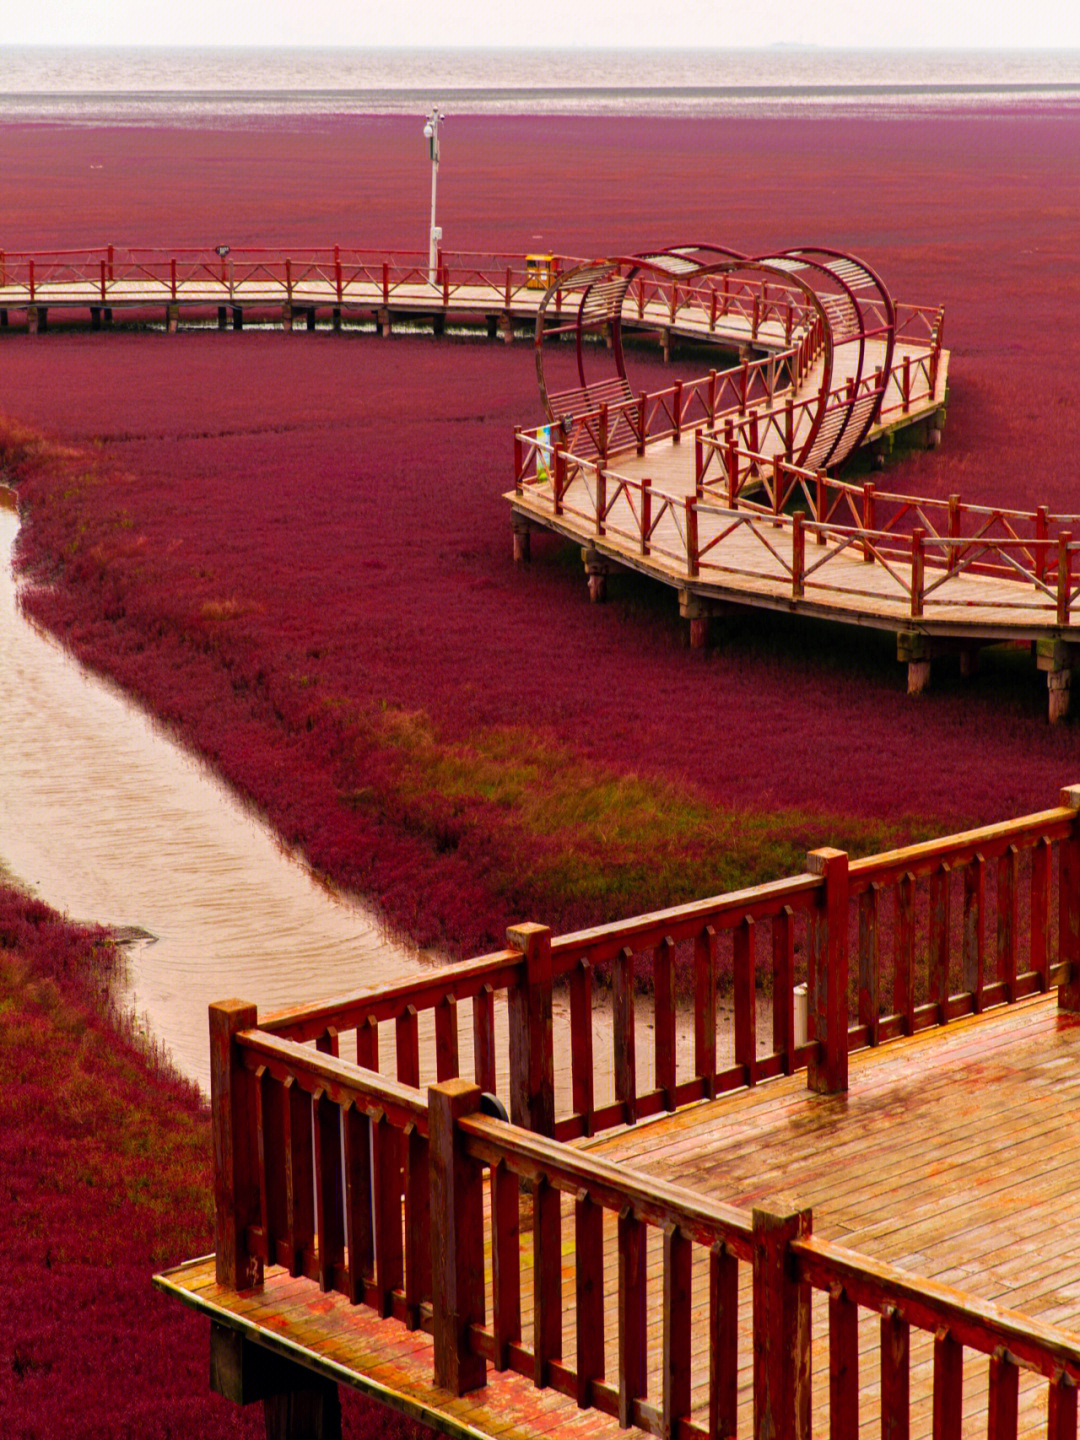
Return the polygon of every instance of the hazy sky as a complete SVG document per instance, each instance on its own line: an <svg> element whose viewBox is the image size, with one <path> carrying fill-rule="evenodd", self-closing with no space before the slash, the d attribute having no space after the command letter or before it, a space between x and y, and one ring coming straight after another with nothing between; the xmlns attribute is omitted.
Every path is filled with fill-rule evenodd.
<svg viewBox="0 0 1080 1440"><path fill-rule="evenodd" d="M6 5L2 38L6 44L303 45L396 45L705 46L762 46L779 40L841 47L1080 48L1080 6L1065 0L988 0L894 0L893 4L861 0L754 0L744 5L725 0L684 0L668 7L644 0L420 0L326 0L314 5L292 0L187 0L174 4L147 4L145 0L34 0L30 5Z"/></svg>

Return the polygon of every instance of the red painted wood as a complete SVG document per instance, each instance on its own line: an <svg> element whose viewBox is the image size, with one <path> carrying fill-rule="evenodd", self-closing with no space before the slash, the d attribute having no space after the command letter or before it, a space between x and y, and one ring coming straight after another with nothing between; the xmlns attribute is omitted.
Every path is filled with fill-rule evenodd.
<svg viewBox="0 0 1080 1440"><path fill-rule="evenodd" d="M418 1019L416 1007L409 1004L395 1022L395 1038L397 1058L397 1079L402 1084L419 1088L420 1081Z"/></svg>
<svg viewBox="0 0 1080 1440"><path fill-rule="evenodd" d="M738 1434L738 1260L722 1243L711 1247L709 1263L709 1406L708 1433L711 1440L725 1440Z"/></svg>
<svg viewBox="0 0 1080 1440"><path fill-rule="evenodd" d="M519 1182L516 1175L510 1172L503 1161L492 1166L490 1171L493 1236L492 1262L493 1330L495 1345L494 1363L496 1370L503 1371L508 1367L510 1346L521 1341L520 1261L519 1240L520 1216Z"/></svg>
<svg viewBox="0 0 1080 1440"><path fill-rule="evenodd" d="M716 969L715 932L711 926L707 926L696 935L694 943L695 1002L695 1074L705 1080L706 1092L710 1099L715 1097L716 1055Z"/></svg>
<svg viewBox="0 0 1080 1440"><path fill-rule="evenodd" d="M402 1288L404 1277L404 1262L402 1216L402 1133L383 1116L372 1120L372 1148L374 1160L373 1192L375 1200L375 1282L378 1295L377 1312L384 1318L393 1312L393 1292Z"/></svg>
<svg viewBox="0 0 1080 1440"><path fill-rule="evenodd" d="M1080 819L1072 819L1069 837L1059 843L1058 852L1059 866L1058 905L1059 959L1071 966L1070 979L1059 987L1059 1005L1064 1009L1075 1012L1080 1011ZM1062 797L1063 803L1068 803L1074 793L1065 791Z"/></svg>
<svg viewBox="0 0 1080 1440"><path fill-rule="evenodd" d="M459 1038L456 996L449 993L435 1009L436 1072L438 1081L457 1078L459 1071Z"/></svg>
<svg viewBox="0 0 1080 1440"><path fill-rule="evenodd" d="M987 1440L1017 1440L1018 1396L1019 1368L1011 1362L1006 1353L1003 1351L992 1356L989 1363L988 1412Z"/></svg>
<svg viewBox="0 0 1080 1440"><path fill-rule="evenodd" d="M982 854L976 853L964 870L963 932L963 984L966 991L973 995L975 1014L983 1009L983 991L985 980L984 936L985 862Z"/></svg>
<svg viewBox="0 0 1080 1440"><path fill-rule="evenodd" d="M1044 991L1048 988L1050 883L1051 867L1051 845L1047 840L1040 838L1031 851L1030 889L1029 958L1029 967L1039 978L1039 989Z"/></svg>
<svg viewBox="0 0 1080 1440"><path fill-rule="evenodd" d="M796 1068L794 1052L794 911L786 904L772 920L773 1029L773 1050L781 1056L783 1073L792 1074Z"/></svg>
<svg viewBox="0 0 1080 1440"><path fill-rule="evenodd" d="M823 880L812 915L810 930L809 998L817 1047L811 1054L808 1069L808 1087L818 1093L837 1093L848 1089L848 1018L847 1014L848 940L848 857L846 852L824 847L807 855L808 870Z"/></svg>
<svg viewBox="0 0 1080 1440"><path fill-rule="evenodd" d="M413 1124L406 1128L402 1142L404 1166L403 1188L404 1200L404 1282L408 1329L419 1329L421 1321L420 1305L432 1299L432 1272L429 1153L429 1139Z"/></svg>
<svg viewBox="0 0 1080 1440"><path fill-rule="evenodd" d="M880 950L879 907L880 885L872 884L859 897L858 908L859 942L859 1023L867 1028L869 1045L878 1045L881 1008L880 997Z"/></svg>
<svg viewBox="0 0 1080 1440"><path fill-rule="evenodd" d="M314 1238L315 1225L312 1098L290 1077L285 1083L287 1099L284 1115L286 1126L284 1141L286 1161L287 1232L290 1274L297 1275L304 1273L304 1255Z"/></svg>
<svg viewBox="0 0 1080 1440"><path fill-rule="evenodd" d="M1047 1440L1077 1440L1077 1388L1062 1375L1059 1379L1050 1382L1048 1396L1048 1411Z"/></svg>
<svg viewBox="0 0 1080 1440"><path fill-rule="evenodd" d="M526 924L507 930L508 943L522 952L522 977L509 993L511 1121L515 1124L542 1134L551 1135L554 1125L554 1067L553 1054L551 933L548 927Z"/></svg>
<svg viewBox="0 0 1080 1440"><path fill-rule="evenodd" d="M836 1287L830 1296L829 1305L830 1433L830 1440L856 1440L859 1430L858 1307L846 1294L842 1287Z"/></svg>
<svg viewBox="0 0 1080 1440"><path fill-rule="evenodd" d="M909 870L900 879L895 890L895 902L896 912L894 942L893 1010L902 1017L905 1034L914 1034L914 1011L915 999L914 976L915 924L915 878Z"/></svg>
<svg viewBox="0 0 1080 1440"><path fill-rule="evenodd" d="M584 1135L592 1134L592 1119L595 1107L594 1082L592 1004L593 968L587 961L581 960L570 973L571 1053L572 1102L574 1112L584 1118Z"/></svg>
<svg viewBox="0 0 1080 1440"><path fill-rule="evenodd" d="M653 949L655 1070L657 1088L663 1092L664 1106L669 1111L676 1109L675 1092L677 1073L676 1024L677 1019L674 974L673 941L666 938Z"/></svg>
<svg viewBox="0 0 1080 1440"><path fill-rule="evenodd" d="M378 1073L379 1067L378 1025L373 1017L358 1022L356 1026L356 1056L357 1064Z"/></svg>
<svg viewBox="0 0 1080 1440"><path fill-rule="evenodd" d="M485 983L473 997L474 1070L476 1082L482 1091L493 1094L497 1091L494 1015L494 992L491 985Z"/></svg>
<svg viewBox="0 0 1080 1440"><path fill-rule="evenodd" d="M888 1306L882 1316L880 1327L881 1386L881 1440L909 1440L910 1426L910 1327L893 1306Z"/></svg>
<svg viewBox="0 0 1080 1440"><path fill-rule="evenodd" d="M962 1423L963 1347L946 1328L937 1332L934 1343L933 1386L933 1440L960 1440Z"/></svg>
<svg viewBox="0 0 1080 1440"><path fill-rule="evenodd" d="M374 1243L370 1125L369 1118L352 1104L343 1113L345 1204L345 1237L348 1253L349 1270L348 1297L353 1304L362 1303L367 1283L374 1280Z"/></svg>
<svg viewBox="0 0 1080 1440"><path fill-rule="evenodd" d="M429 1128L431 1152L431 1248L434 1259L432 1306L435 1384L459 1396L486 1383L486 1361L471 1348L469 1330L472 1324L485 1324L483 1190L483 1165L468 1155L458 1120L477 1111L481 1092L473 1083L455 1078L429 1089Z"/></svg>
<svg viewBox="0 0 1080 1440"><path fill-rule="evenodd" d="M756 974L755 968L754 921L748 918L738 925L733 934L734 1021L735 1063L743 1068L746 1085L754 1085L757 1077Z"/></svg>
<svg viewBox="0 0 1080 1440"><path fill-rule="evenodd" d="M533 1194L534 1366L533 1383L541 1390L549 1385L549 1362L562 1359L562 1262L561 1239L561 1198L558 1190L541 1175L534 1183Z"/></svg>
<svg viewBox="0 0 1080 1440"><path fill-rule="evenodd" d="M774 1211L755 1207L753 1212L754 1420L754 1440L810 1440L811 1385L810 1380L810 1288L793 1273L790 1257L790 1242L810 1233L810 1211Z"/></svg>
<svg viewBox="0 0 1080 1440"><path fill-rule="evenodd" d="M626 1429L633 1423L633 1403L646 1395L647 1378L646 1243L646 1227L628 1207L620 1213L618 1223L618 1263L619 1405L619 1424Z"/></svg>
<svg viewBox="0 0 1080 1440"><path fill-rule="evenodd" d="M605 1373L603 1209L584 1192L575 1203L575 1294L577 1331L576 1354L577 1376L576 1397L579 1407L588 1408L593 1402L594 1382L602 1380Z"/></svg>
<svg viewBox="0 0 1080 1440"><path fill-rule="evenodd" d="M243 1067L233 1036L257 1025L257 1007L235 999L210 1006L211 1095L216 1204L216 1266L218 1283L234 1289L246 1289L261 1279L261 1263L246 1254L244 1237L248 1226L259 1222L261 1208L258 1187L258 1162L255 1117L255 1077Z"/></svg>
<svg viewBox="0 0 1080 1440"><path fill-rule="evenodd" d="M338 1106L324 1094L317 1094L313 1102L315 1157L315 1196L317 1231L318 1276L320 1289L327 1292L337 1287L339 1273L343 1270L345 1229L343 1212L341 1112Z"/></svg>
<svg viewBox="0 0 1080 1440"><path fill-rule="evenodd" d="M998 978L1005 984L1007 1000L1011 1000L1014 995L1017 971L1016 950L1017 868L1017 847L1011 844L997 861L997 946Z"/></svg>
<svg viewBox="0 0 1080 1440"><path fill-rule="evenodd" d="M266 1241L268 1258L277 1262L280 1243L286 1264L287 1205L283 1124L282 1112L285 1101L285 1091L264 1066L255 1071L256 1093L256 1115L260 1209L260 1222Z"/></svg>
<svg viewBox="0 0 1080 1440"><path fill-rule="evenodd" d="M634 989L634 956L629 947L624 947L615 963L613 975L613 1012L614 1082L616 1100L622 1101L626 1123L633 1124L636 1118L636 1061Z"/></svg>
<svg viewBox="0 0 1080 1440"><path fill-rule="evenodd" d="M938 1006L938 1022L943 1023L946 1018L945 1008L949 994L949 969L950 947L949 919L950 911L950 867L944 863L930 876L929 901L928 990L930 1001Z"/></svg>
<svg viewBox="0 0 1080 1440"><path fill-rule="evenodd" d="M691 1410L692 1268L692 1245L675 1224L670 1224L664 1230L663 1334L661 1435L667 1440L678 1440L680 1421L689 1417Z"/></svg>

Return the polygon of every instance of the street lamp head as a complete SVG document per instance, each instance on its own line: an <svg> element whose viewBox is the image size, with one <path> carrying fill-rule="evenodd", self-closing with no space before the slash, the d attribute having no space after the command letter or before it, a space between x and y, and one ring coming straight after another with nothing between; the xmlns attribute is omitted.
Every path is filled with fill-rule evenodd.
<svg viewBox="0 0 1080 1440"><path fill-rule="evenodd" d="M423 132L426 139L430 140L434 134L432 122L429 120L424 126Z"/></svg>

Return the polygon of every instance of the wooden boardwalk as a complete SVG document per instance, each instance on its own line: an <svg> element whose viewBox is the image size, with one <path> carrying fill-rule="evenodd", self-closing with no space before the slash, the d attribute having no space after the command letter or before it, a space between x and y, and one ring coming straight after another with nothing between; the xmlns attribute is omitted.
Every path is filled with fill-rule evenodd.
<svg viewBox="0 0 1080 1440"><path fill-rule="evenodd" d="M1000 1012L852 1056L849 1092L838 1096L810 1095L801 1076L785 1079L581 1144L592 1154L745 1209L780 1193L814 1209L814 1232L879 1260L1080 1334L1080 1190L1074 1179L1080 1156L1080 1021L1058 1013L1055 997L1040 996ZM260 1341L278 1345L324 1376L356 1386L447 1435L618 1435L618 1423L511 1373L489 1373L487 1387L455 1399L432 1384L432 1340L271 1268L260 1291L237 1294L215 1283L213 1258L172 1270L157 1282L214 1319L257 1327ZM652 1230L648 1247L648 1400L659 1396L663 1350L663 1236ZM698 1253L693 1267L695 1421L707 1425L708 1287L706 1255ZM863 1434L880 1434L877 1315L860 1311L860 1415ZM828 1296L815 1291L813 1314L813 1434L829 1433ZM932 1435L932 1336L912 1344L910 1436L915 1440ZM750 1276L740 1266L739 1435L753 1434ZM608 1212L604 1229L607 1366L619 1355L616 1297L619 1292L616 1216ZM563 1198L563 1354L575 1352L573 1203ZM965 1369L964 1435L983 1435L986 1423L986 1367L976 1363ZM520 1241L523 1339L532 1340L532 1206L523 1196ZM1019 1434L1043 1434L1046 1426L1046 1386L1032 1377L1021 1384ZM489 1245L485 1281L491 1313L492 1279Z"/></svg>

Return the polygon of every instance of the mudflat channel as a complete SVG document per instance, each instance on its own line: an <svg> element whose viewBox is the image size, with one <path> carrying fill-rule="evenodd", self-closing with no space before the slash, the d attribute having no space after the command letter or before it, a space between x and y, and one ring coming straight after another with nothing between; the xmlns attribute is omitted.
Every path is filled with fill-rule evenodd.
<svg viewBox="0 0 1080 1440"><path fill-rule="evenodd" d="M0 733L3 737L3 779L0 785L0 861L39 898L73 919L145 932L146 938L128 944L124 1003L167 1049L179 1069L208 1089L207 1004L233 995L256 1002L262 1011L402 980L428 963L421 953L394 940L366 909L325 889L205 766L113 686L91 674L20 614L11 559L18 528L17 515L0 506Z"/></svg>

